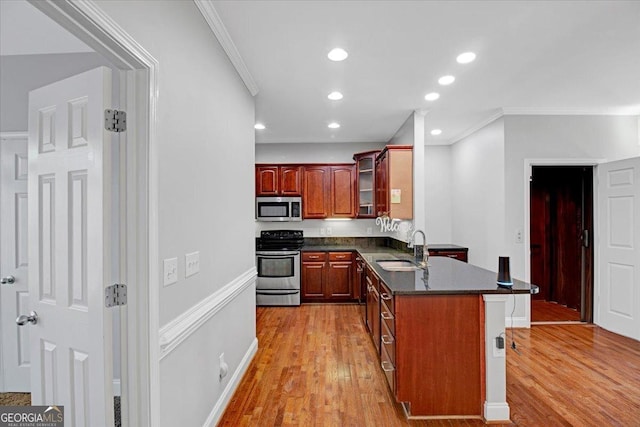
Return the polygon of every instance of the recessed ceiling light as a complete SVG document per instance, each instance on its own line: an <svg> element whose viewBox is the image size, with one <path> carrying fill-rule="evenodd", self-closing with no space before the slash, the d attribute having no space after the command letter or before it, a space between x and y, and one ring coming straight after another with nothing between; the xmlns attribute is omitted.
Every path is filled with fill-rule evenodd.
<svg viewBox="0 0 640 427"><path fill-rule="evenodd" d="M430 101L434 101L438 99L439 99L440 96L439 93L431 92L433 93L427 93L429 94L425 95L425 100Z"/></svg>
<svg viewBox="0 0 640 427"><path fill-rule="evenodd" d="M331 92L328 96L328 99L333 100L340 100L343 98L343 94L337 91L333 91L335 92Z"/></svg>
<svg viewBox="0 0 640 427"><path fill-rule="evenodd" d="M327 55L330 60L335 61L341 61L347 58L348 54L344 49L340 48L334 48Z"/></svg>
<svg viewBox="0 0 640 427"><path fill-rule="evenodd" d="M264 130L266 128L264 124L260 123L256 123L254 126L255 129L258 130Z"/></svg>
<svg viewBox="0 0 640 427"><path fill-rule="evenodd" d="M472 52L466 52L459 55L458 55L456 59L458 63L463 64L467 64L474 61L476 57L476 54Z"/></svg>
<svg viewBox="0 0 640 427"><path fill-rule="evenodd" d="M336 122L331 122L333 123L329 123L328 126L329 128L334 129L340 128L340 124Z"/></svg>
<svg viewBox="0 0 640 427"><path fill-rule="evenodd" d="M440 135L442 132L442 130L440 129L432 129L430 133L435 136Z"/></svg>
<svg viewBox="0 0 640 427"><path fill-rule="evenodd" d="M448 85L454 82L455 81L455 77L451 75L447 75L442 77L438 80L438 83L441 85Z"/></svg>

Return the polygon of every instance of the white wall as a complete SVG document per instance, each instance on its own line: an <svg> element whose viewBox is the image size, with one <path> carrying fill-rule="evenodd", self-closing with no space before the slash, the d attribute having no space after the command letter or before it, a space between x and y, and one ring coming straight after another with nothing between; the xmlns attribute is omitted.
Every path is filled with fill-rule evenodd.
<svg viewBox="0 0 640 427"><path fill-rule="evenodd" d="M149 285L159 287L160 326L174 325L176 319L183 319L195 305L219 293L223 288L248 272L255 271L253 218L254 190L254 101L193 2L97 1L98 5L159 61L159 90L156 146L152 148L158 172L158 211L150 214L157 215L159 224L159 255L161 259L178 257L178 282L168 288L157 282ZM239 368L244 356L251 350L255 336L255 289L252 285L209 318L160 362L152 360L152 364L159 363L160 411L156 419L161 426L186 425L203 425L215 404L223 399L227 384ZM200 273L185 279L185 253L200 251ZM231 374L221 382L212 366L221 352L225 353Z"/></svg>
<svg viewBox="0 0 640 427"><path fill-rule="evenodd" d="M469 262L483 268L496 271L499 256L508 255L504 243L505 194L505 180L504 173L505 157L504 120L498 119L452 146L452 243L469 248Z"/></svg>
<svg viewBox="0 0 640 427"><path fill-rule="evenodd" d="M407 119L403 124L396 132L393 137L389 140L388 145L414 145L415 137L414 121L415 119L413 111Z"/></svg>
<svg viewBox="0 0 640 427"><path fill-rule="evenodd" d="M76 53L72 54L18 55L2 56L0 63L0 114L0 132L21 132L27 130L28 123L28 92L32 90L71 76L103 65L108 67L112 66L97 53Z"/></svg>
<svg viewBox="0 0 640 427"><path fill-rule="evenodd" d="M428 145L424 147L425 183L425 232L429 243L452 243L452 146L432 146Z"/></svg>
<svg viewBox="0 0 640 427"><path fill-rule="evenodd" d="M640 155L640 143L638 139L638 118L633 116L514 116L504 116L505 146L505 187L506 207L505 218L506 252L511 258L511 271L513 276L525 280L530 280L525 275L525 258L529 254L523 244L514 242L516 230L523 230L530 225L524 223L524 210L528 203L525 199L525 186L529 185L525 180L525 159L588 159L610 161L632 157Z"/></svg>

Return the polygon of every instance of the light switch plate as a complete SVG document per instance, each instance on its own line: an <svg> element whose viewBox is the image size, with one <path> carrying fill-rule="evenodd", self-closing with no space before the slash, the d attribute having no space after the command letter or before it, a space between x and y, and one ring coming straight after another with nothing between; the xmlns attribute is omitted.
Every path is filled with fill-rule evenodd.
<svg viewBox="0 0 640 427"><path fill-rule="evenodd" d="M185 255L185 277L189 277L199 272L199 251L194 252Z"/></svg>
<svg viewBox="0 0 640 427"><path fill-rule="evenodd" d="M178 262L177 258L173 258L164 260L163 279L163 285L168 286L173 284L177 282L178 278Z"/></svg>

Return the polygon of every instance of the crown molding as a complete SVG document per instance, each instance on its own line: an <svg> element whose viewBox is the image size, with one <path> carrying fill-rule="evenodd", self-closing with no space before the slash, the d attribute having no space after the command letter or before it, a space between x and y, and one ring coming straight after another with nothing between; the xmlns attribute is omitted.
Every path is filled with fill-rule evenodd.
<svg viewBox="0 0 640 427"><path fill-rule="evenodd" d="M252 96L254 96L258 93L259 89L228 32L214 6L210 0L193 0L224 50Z"/></svg>
<svg viewBox="0 0 640 427"><path fill-rule="evenodd" d="M508 107L502 108L503 115L586 115L584 116L595 115L624 116L632 116L640 114L640 106L636 107L616 108L569 109L559 108L540 108L518 107Z"/></svg>
<svg viewBox="0 0 640 427"><path fill-rule="evenodd" d="M499 109L493 113L474 125L468 128L460 134L450 140L450 144L456 143L474 133L496 120L500 118L504 115L504 109Z"/></svg>

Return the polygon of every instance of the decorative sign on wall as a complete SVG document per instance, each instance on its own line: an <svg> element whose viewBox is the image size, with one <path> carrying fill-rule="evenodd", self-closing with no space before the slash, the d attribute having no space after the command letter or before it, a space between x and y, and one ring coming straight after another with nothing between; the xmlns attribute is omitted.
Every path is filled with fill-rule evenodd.
<svg viewBox="0 0 640 427"><path fill-rule="evenodd" d="M380 225L380 232L395 232L399 230L400 225L401 221L398 219L392 219L388 216L376 217L376 225Z"/></svg>
<svg viewBox="0 0 640 427"><path fill-rule="evenodd" d="M400 189L391 189L390 194L390 202L393 204L397 204L401 203L401 196L402 190Z"/></svg>

